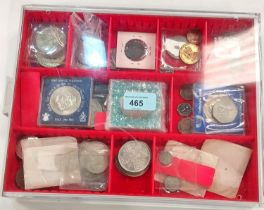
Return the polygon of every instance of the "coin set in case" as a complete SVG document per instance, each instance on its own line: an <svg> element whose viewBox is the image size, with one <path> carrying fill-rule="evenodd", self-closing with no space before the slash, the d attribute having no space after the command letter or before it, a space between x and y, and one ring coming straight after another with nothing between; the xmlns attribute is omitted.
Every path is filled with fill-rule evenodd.
<svg viewBox="0 0 264 210"><path fill-rule="evenodd" d="M107 12L103 10L81 10L77 13L54 8L48 11L28 7L24 11L13 105L4 184L4 195L16 193L34 196L50 194L62 196L66 194L83 197L110 195L107 200L123 195L128 199L146 198L146 203L151 202L151 198L174 204L177 200L186 199L191 204L195 199L204 203L214 200L222 205L230 205L227 201L260 203L262 172L259 171L261 145L258 138L257 105L259 98L256 90L259 85L257 43L256 37L257 17L251 15L242 18L224 17L214 17L202 13L183 15L177 12L169 14L165 11L159 15L149 11L143 13L127 14L118 10Z"/></svg>

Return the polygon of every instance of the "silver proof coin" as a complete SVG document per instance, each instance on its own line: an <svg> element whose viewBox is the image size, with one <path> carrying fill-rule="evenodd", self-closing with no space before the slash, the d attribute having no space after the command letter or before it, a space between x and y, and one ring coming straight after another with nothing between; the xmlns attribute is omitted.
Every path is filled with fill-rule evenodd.
<svg viewBox="0 0 264 210"><path fill-rule="evenodd" d="M178 105L177 110L180 116L189 116L192 112L192 108L190 104L188 103L182 103Z"/></svg>
<svg viewBox="0 0 264 210"><path fill-rule="evenodd" d="M50 104L51 108L56 114L64 116L66 115L70 115L77 111L81 104L81 96L79 91L73 87L69 86L64 86L56 89L52 94L50 98Z"/></svg>
<svg viewBox="0 0 264 210"><path fill-rule="evenodd" d="M147 56L148 52L148 48L147 44L143 41L139 39L130 39L125 45L124 52L127 58L128 58L133 61L140 61L144 59Z"/></svg>
<svg viewBox="0 0 264 210"><path fill-rule="evenodd" d="M126 172L134 174L135 177L137 173L141 176L141 172L146 171L150 163L151 157L151 151L148 145L144 142L135 140L131 140L131 141L126 142L120 149L117 156L118 163L119 163L121 168Z"/></svg>
<svg viewBox="0 0 264 210"><path fill-rule="evenodd" d="M184 118L180 120L178 124L178 129L180 133L186 134L188 133L192 133L193 127L193 120L190 118Z"/></svg>
<svg viewBox="0 0 264 210"><path fill-rule="evenodd" d="M93 98L92 99L90 103L90 111L89 124L90 126L94 126L95 122L95 114L98 112L102 112L103 110L102 106L101 105L98 101L97 99Z"/></svg>
<svg viewBox="0 0 264 210"><path fill-rule="evenodd" d="M65 48L66 44L66 36L63 30L55 26L47 26L40 30L36 31L35 32L35 43L36 47L40 52L45 54L51 56L55 55L61 52Z"/></svg>
<svg viewBox="0 0 264 210"><path fill-rule="evenodd" d="M233 100L228 96L226 96L219 98L219 99L215 104L213 107L213 116L218 122L223 123L230 123L234 121L238 113L238 110Z"/></svg>
<svg viewBox="0 0 264 210"><path fill-rule="evenodd" d="M186 84L182 86L181 86L180 90L180 94L183 99L186 100L192 100L193 98L193 85L191 84Z"/></svg>
<svg viewBox="0 0 264 210"><path fill-rule="evenodd" d="M171 156L170 152L166 151L160 151L159 156L159 161L162 165L167 166L171 164L173 159L172 154Z"/></svg>
<svg viewBox="0 0 264 210"><path fill-rule="evenodd" d="M176 35L178 36L174 36L165 38L165 42L164 45L165 49L171 57L176 58L174 59L179 59L179 52L180 48L187 42L187 40L185 36Z"/></svg>
<svg viewBox="0 0 264 210"><path fill-rule="evenodd" d="M101 142L97 141L93 141L89 142L82 142L80 145L79 156L81 168L83 168L89 171L90 173L97 174L103 173L108 167L109 163L109 150L108 146Z"/></svg>
<svg viewBox="0 0 264 210"><path fill-rule="evenodd" d="M181 186L181 180L175 177L169 176L167 176L164 181L164 186L166 191L171 192L175 192L180 190Z"/></svg>
<svg viewBox="0 0 264 210"><path fill-rule="evenodd" d="M51 68L53 68L63 65L65 60L65 54L60 55L59 57L55 58L46 57L41 54L38 53L37 52L36 57L38 64L44 67Z"/></svg>

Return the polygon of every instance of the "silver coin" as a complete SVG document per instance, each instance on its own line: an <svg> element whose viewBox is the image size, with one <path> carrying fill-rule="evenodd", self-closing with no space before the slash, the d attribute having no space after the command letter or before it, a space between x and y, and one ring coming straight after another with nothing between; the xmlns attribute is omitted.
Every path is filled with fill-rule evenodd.
<svg viewBox="0 0 264 210"><path fill-rule="evenodd" d="M36 54L36 58L39 65L44 66L42 67L53 68L58 67L64 64L65 58L65 54L63 54L59 57L55 58L52 58L46 57L41 54Z"/></svg>
<svg viewBox="0 0 264 210"><path fill-rule="evenodd" d="M92 99L90 103L90 113L89 122L89 126L94 127L95 120L95 116L96 112L102 112L103 110L102 106L101 105L98 101L97 99L93 98Z"/></svg>
<svg viewBox="0 0 264 210"><path fill-rule="evenodd" d="M164 186L166 191L171 192L175 192L180 190L181 186L181 180L175 177L169 176L167 176L164 181Z"/></svg>
<svg viewBox="0 0 264 210"><path fill-rule="evenodd" d="M193 120L190 118L184 118L180 120L178 124L178 128L179 132L184 134L191 133L192 133L193 129Z"/></svg>
<svg viewBox="0 0 264 210"><path fill-rule="evenodd" d="M117 156L118 163L119 163L121 168L126 172L134 174L134 176L141 175L142 175L141 172L146 170L148 167L150 163L151 157L151 151L148 145L144 142L135 140L131 140L131 141L126 142L120 149Z"/></svg>
<svg viewBox="0 0 264 210"><path fill-rule="evenodd" d="M50 104L51 108L56 114L65 116L66 115L70 115L77 111L81 104L81 96L79 91L73 87L69 86L64 86L56 89L52 94L50 98Z"/></svg>
<svg viewBox="0 0 264 210"><path fill-rule="evenodd" d="M178 105L177 110L179 114L179 115L184 116L189 116L192 112L192 108L190 104L188 103L182 103Z"/></svg>
<svg viewBox="0 0 264 210"><path fill-rule="evenodd" d="M225 96L220 98L219 99L215 104L213 107L213 116L218 122L223 123L230 123L234 121L238 113L238 110L233 100L229 96Z"/></svg>
<svg viewBox="0 0 264 210"><path fill-rule="evenodd" d="M193 98L193 85L191 84L188 84L181 86L180 90L180 94L183 99L188 100L192 100Z"/></svg>
<svg viewBox="0 0 264 210"><path fill-rule="evenodd" d="M89 142L82 142L80 145L79 156L81 168L83 168L89 171L90 173L97 174L103 173L108 167L109 163L109 150L108 146L101 142L97 141L93 141Z"/></svg>
<svg viewBox="0 0 264 210"><path fill-rule="evenodd" d="M203 112L206 122L210 123L213 122L211 123L216 123L216 120L213 118L212 113L213 107L215 104L219 99L220 95L210 95L207 99L207 100L204 104L203 108Z"/></svg>
<svg viewBox="0 0 264 210"><path fill-rule="evenodd" d="M45 54L51 56L55 55L61 52L61 51L65 49L66 43L66 36L63 30L58 27L54 26L47 26L42 29L35 32L35 43L36 47L40 52Z"/></svg>
<svg viewBox="0 0 264 210"><path fill-rule="evenodd" d="M161 151L159 154L159 161L162 165L167 166L171 164L173 159L172 155L168 152L166 151Z"/></svg>
<svg viewBox="0 0 264 210"><path fill-rule="evenodd" d="M176 58L174 59L179 59L179 51L182 46L187 42L187 40L185 36L183 36L177 35L179 36L174 36L165 38L165 41L164 45L165 49L171 57Z"/></svg>

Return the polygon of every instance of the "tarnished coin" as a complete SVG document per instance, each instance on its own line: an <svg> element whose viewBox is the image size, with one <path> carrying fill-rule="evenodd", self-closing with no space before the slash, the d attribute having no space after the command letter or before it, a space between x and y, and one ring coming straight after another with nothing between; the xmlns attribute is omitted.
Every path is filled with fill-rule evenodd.
<svg viewBox="0 0 264 210"><path fill-rule="evenodd" d="M89 126L95 127L94 126L95 120L95 116L96 112L102 112L103 110L102 106L101 105L98 101L97 99L93 98L92 99L90 103L90 113L89 122Z"/></svg>
<svg viewBox="0 0 264 210"><path fill-rule="evenodd" d="M53 68L58 67L64 64L65 58L65 54L63 54L60 56L56 58L52 58L46 57L41 54L36 54L37 61L41 66L49 68Z"/></svg>
<svg viewBox="0 0 264 210"><path fill-rule="evenodd" d="M159 154L159 161L162 165L167 166L171 164L173 158L171 154L169 153L171 152L165 151L161 151Z"/></svg>
<svg viewBox="0 0 264 210"><path fill-rule="evenodd" d="M125 171L132 176L141 176L143 171L146 171L150 163L151 157L151 151L148 145L144 142L135 140L131 140L131 141L126 142L120 149L117 156L117 160L120 165L121 168Z"/></svg>
<svg viewBox="0 0 264 210"><path fill-rule="evenodd" d="M16 185L19 189L23 189L24 191L25 187L24 178L24 174L23 167L22 167L17 171L15 181Z"/></svg>
<svg viewBox="0 0 264 210"><path fill-rule="evenodd" d="M63 30L58 27L54 26L47 26L40 30L35 31L33 34L33 35L35 39L35 47L42 53L46 55L53 56L59 53L66 48L66 35Z"/></svg>
<svg viewBox="0 0 264 210"><path fill-rule="evenodd" d="M201 36L202 38L201 33L202 32L198 29L192 29L194 30L190 30L187 34L187 38L188 42L193 43L191 44L195 44L197 45L201 43Z"/></svg>
<svg viewBox="0 0 264 210"><path fill-rule="evenodd" d="M175 192L180 190L181 186L181 180L175 177L169 176L167 176L164 181L164 186L166 191L171 192Z"/></svg>
<svg viewBox="0 0 264 210"><path fill-rule="evenodd" d="M69 86L64 86L56 89L52 94L50 98L50 104L51 108L56 114L65 116L66 115L70 115L77 111L81 104L81 97L80 93L76 88Z"/></svg>
<svg viewBox="0 0 264 210"><path fill-rule="evenodd" d="M193 85L191 84L186 84L182 86L181 86L180 90L180 94L183 99L188 100L192 100L193 98Z"/></svg>
<svg viewBox="0 0 264 210"><path fill-rule="evenodd" d="M172 58L179 59L179 52L181 47L186 43L187 43L187 40L185 36L183 36L177 35L179 36L174 36L165 38L164 45L165 49Z"/></svg>
<svg viewBox="0 0 264 210"><path fill-rule="evenodd" d="M140 61L144 59L147 56L148 52L148 48L147 44L143 41L139 39L130 39L125 45L125 47L124 52L127 57L128 58L133 61Z"/></svg>
<svg viewBox="0 0 264 210"><path fill-rule="evenodd" d="M179 114L179 115L184 116L189 116L192 112L192 106L188 103L182 103L178 105L177 110Z"/></svg>
<svg viewBox="0 0 264 210"><path fill-rule="evenodd" d="M184 133L184 134L188 133L192 133L193 127L193 120L190 118L185 118L181 119L178 123L178 129L180 133Z"/></svg>
<svg viewBox="0 0 264 210"><path fill-rule="evenodd" d="M89 171L90 173L97 174L103 173L108 167L109 163L109 150L108 146L101 142L97 141L92 141L90 142L82 142L80 145L79 155L80 163L81 168L83 168Z"/></svg>
<svg viewBox="0 0 264 210"><path fill-rule="evenodd" d="M238 113L238 110L233 100L228 96L226 96L219 98L219 99L215 104L213 107L213 117L220 123L229 123L234 121Z"/></svg>
<svg viewBox="0 0 264 210"><path fill-rule="evenodd" d="M189 43L187 43L183 45L180 49L180 57L183 62L187 64L194 64L198 62L200 58L200 49L197 45Z"/></svg>

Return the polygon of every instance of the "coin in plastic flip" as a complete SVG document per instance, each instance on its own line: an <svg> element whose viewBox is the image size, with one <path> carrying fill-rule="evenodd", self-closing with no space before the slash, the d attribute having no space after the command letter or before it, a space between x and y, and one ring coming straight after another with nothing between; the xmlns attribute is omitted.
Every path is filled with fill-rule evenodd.
<svg viewBox="0 0 264 210"><path fill-rule="evenodd" d="M193 98L193 85L191 84L186 84L182 86L181 86L180 90L180 94L183 99L188 100L192 100Z"/></svg>
<svg viewBox="0 0 264 210"><path fill-rule="evenodd" d="M234 121L238 113L238 110L233 100L228 96L226 96L219 98L219 99L215 104L213 107L213 116L218 122L223 123L230 123Z"/></svg>
<svg viewBox="0 0 264 210"><path fill-rule="evenodd" d="M48 26L40 30L37 31L36 30L34 35L36 48L42 53L47 54L45 55L53 56L59 53L63 50L65 49L66 43L66 36L63 30L58 27L54 26Z"/></svg>
<svg viewBox="0 0 264 210"><path fill-rule="evenodd" d="M16 185L19 189L23 189L23 190L25 189L24 176L23 167L22 167L17 171L15 181Z"/></svg>
<svg viewBox="0 0 264 210"><path fill-rule="evenodd" d="M188 43L184 44L180 49L180 57L183 62L187 64L194 64L198 62L200 58L200 50L198 46L194 44Z"/></svg>
<svg viewBox="0 0 264 210"><path fill-rule="evenodd" d="M147 169L150 163L151 157L151 151L148 145L144 142L135 140L131 140L131 141L126 142L120 149L117 156L117 160L120 168L127 173L125 174L129 176L136 177L142 175Z"/></svg>
<svg viewBox="0 0 264 210"><path fill-rule="evenodd" d="M167 151L161 151L159 154L159 161L162 165L167 166L171 164L173 158L171 154Z"/></svg>
<svg viewBox="0 0 264 210"><path fill-rule="evenodd" d="M184 118L180 120L178 124L178 129L180 133L192 133L193 127L193 120L190 118Z"/></svg>
<svg viewBox="0 0 264 210"><path fill-rule="evenodd" d="M164 186L166 191L171 192L175 192L180 190L181 186L181 180L175 177L169 176L167 176L164 181Z"/></svg>
<svg viewBox="0 0 264 210"><path fill-rule="evenodd" d="M65 116L66 115L70 115L77 111L81 104L81 96L78 90L70 86L63 86L58 88L57 88L52 94L50 98L50 104L51 108L56 114Z"/></svg>
<svg viewBox="0 0 264 210"><path fill-rule="evenodd" d="M192 112L192 108L190 104L188 103L182 103L178 105L177 110L179 114L179 115L184 116L189 116Z"/></svg>
<svg viewBox="0 0 264 210"><path fill-rule="evenodd" d="M148 53L148 48L147 44L143 41L139 39L131 39L125 44L125 48L124 50L126 57L133 61L140 61L144 59Z"/></svg>
<svg viewBox="0 0 264 210"><path fill-rule="evenodd" d="M60 66L64 64L65 56L65 54L63 54L58 57L54 58L46 57L41 54L36 54L36 56L38 64L44 67L50 68L54 68Z"/></svg>
<svg viewBox="0 0 264 210"><path fill-rule="evenodd" d="M192 29L194 30L190 30L187 34L187 38L188 42L193 43L191 44L196 44L196 45L200 44L201 40L201 31L198 29Z"/></svg>
<svg viewBox="0 0 264 210"><path fill-rule="evenodd" d="M164 45L165 49L172 58L179 59L179 52L180 48L187 42L187 40L185 36L176 35L178 36L174 36L165 38L165 42Z"/></svg>

